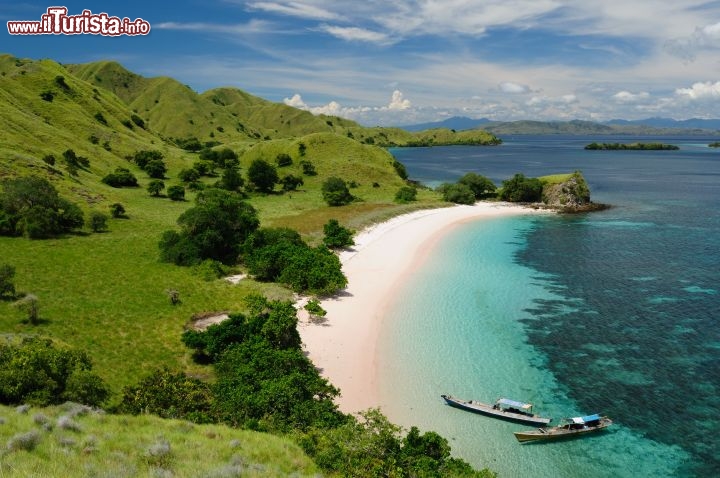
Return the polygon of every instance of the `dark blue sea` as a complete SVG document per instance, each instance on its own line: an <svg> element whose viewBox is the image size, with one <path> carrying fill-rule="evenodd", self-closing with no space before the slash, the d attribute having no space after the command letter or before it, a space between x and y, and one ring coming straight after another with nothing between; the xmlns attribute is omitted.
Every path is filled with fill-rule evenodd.
<svg viewBox="0 0 720 478"><path fill-rule="evenodd" d="M720 476L720 150L707 147L716 137L641 137L513 136L497 147L446 147L391 149L392 154L406 166L411 178L431 186L457 179L468 171L484 175L498 184L519 172L532 177L580 170L588 181L594 201L612 205L606 211L575 215L534 215L485 220L467 224L447 236L403 289L382 329L380 386L386 412L399 423L419 424L449 437L454 452L477 466L487 466L505 476ZM438 396L443 393L490 402L500 396L530 401L555 418L599 412L612 418L616 424L604 433L581 440L537 445L518 445L511 432L526 428L446 407ZM591 142L664 142L680 146L678 151L584 151L583 146Z"/></svg>

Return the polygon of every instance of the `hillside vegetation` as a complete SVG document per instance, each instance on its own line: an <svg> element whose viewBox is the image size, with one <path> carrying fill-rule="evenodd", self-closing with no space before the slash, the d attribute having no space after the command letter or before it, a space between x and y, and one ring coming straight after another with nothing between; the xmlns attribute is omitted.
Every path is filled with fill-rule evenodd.
<svg viewBox="0 0 720 478"><path fill-rule="evenodd" d="M69 403L59 406L40 408L26 406L16 407L0 406L0 476L44 476L51 477L96 476L137 476L214 477L237 476L260 477L295 476L318 476L318 469L301 448L289 439L268 434L236 429L218 425L198 425L187 421L161 419L151 415L132 416L107 414L78 404Z"/></svg>

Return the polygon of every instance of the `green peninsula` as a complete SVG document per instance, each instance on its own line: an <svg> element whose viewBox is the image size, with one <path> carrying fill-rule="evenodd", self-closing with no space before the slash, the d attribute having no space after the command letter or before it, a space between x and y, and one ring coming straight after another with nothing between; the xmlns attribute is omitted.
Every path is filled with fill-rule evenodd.
<svg viewBox="0 0 720 478"><path fill-rule="evenodd" d="M677 150L680 148L675 145L659 143L600 143L594 142L585 146L584 150Z"/></svg>

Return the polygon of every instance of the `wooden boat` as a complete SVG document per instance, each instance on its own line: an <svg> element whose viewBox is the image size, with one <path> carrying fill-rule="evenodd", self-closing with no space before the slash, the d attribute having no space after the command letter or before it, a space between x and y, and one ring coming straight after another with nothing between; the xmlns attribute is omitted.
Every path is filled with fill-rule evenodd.
<svg viewBox="0 0 720 478"><path fill-rule="evenodd" d="M596 414L582 417L564 418L558 426L527 431L519 432L514 432L516 439L521 443L530 441L547 440L576 437L605 429L613 423L611 419Z"/></svg>
<svg viewBox="0 0 720 478"><path fill-rule="evenodd" d="M538 425L548 425L552 418L544 418L537 415L532 412L532 404L519 402L505 398L501 398L496 401L494 405L490 405L473 400L463 400L444 394L440 396L445 400L448 405L465 410L493 417L516 422Z"/></svg>

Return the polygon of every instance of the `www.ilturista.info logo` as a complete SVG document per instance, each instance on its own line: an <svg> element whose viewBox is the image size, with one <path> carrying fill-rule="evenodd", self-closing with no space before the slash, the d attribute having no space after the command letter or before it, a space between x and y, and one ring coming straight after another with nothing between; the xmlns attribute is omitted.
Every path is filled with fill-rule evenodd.
<svg viewBox="0 0 720 478"><path fill-rule="evenodd" d="M67 35L82 34L88 34L110 36L131 35L147 35L151 29L150 24L141 18L133 20L111 16L105 13L94 14L89 10L84 10L78 15L68 15L67 7L49 7L46 14L41 15L41 21L7 21L9 35L32 35L63 34Z"/></svg>

